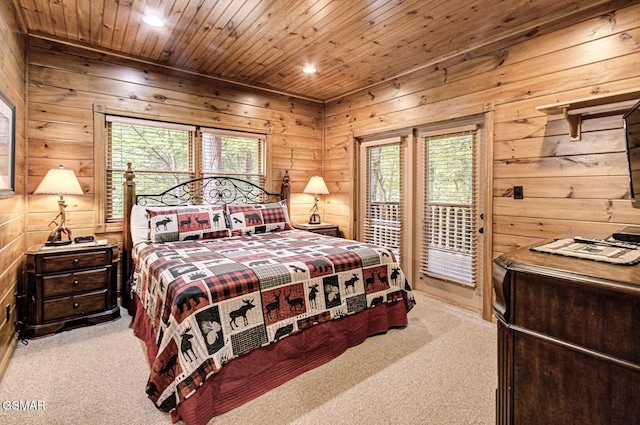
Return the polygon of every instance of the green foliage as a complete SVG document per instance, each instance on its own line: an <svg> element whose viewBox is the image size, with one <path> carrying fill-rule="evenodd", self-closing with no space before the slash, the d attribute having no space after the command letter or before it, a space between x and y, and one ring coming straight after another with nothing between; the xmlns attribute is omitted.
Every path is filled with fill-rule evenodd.
<svg viewBox="0 0 640 425"><path fill-rule="evenodd" d="M429 202L472 203L473 151L473 136L469 135L463 136L447 137L430 139L427 144L428 166L428 186L427 193Z"/></svg>
<svg viewBox="0 0 640 425"><path fill-rule="evenodd" d="M136 164L136 170L175 171L188 171L189 165L189 132L182 130L174 130L116 123L112 124L112 139L111 143L114 167L121 165L124 169L127 161Z"/></svg>
<svg viewBox="0 0 640 425"><path fill-rule="evenodd" d="M107 217L122 218L123 185L123 173L126 169L128 161L132 163L136 174L136 192L140 194L156 194L187 180L196 171L192 167L199 167L199 171L206 175L216 175L237 176L259 185L264 172L262 164L263 141L257 138L232 136L209 133L203 133L201 146L193 146L198 139L189 131L137 125L114 122L110 124L110 162L107 167L111 172L108 194L112 211L107 211ZM202 164L193 164L190 168L190 152L201 150Z"/></svg>
<svg viewBox="0 0 640 425"><path fill-rule="evenodd" d="M386 145L373 147L368 149L368 157L369 165L368 169L369 175L369 190L370 202L375 203L396 203L400 202L400 145Z"/></svg>
<svg viewBox="0 0 640 425"><path fill-rule="evenodd" d="M136 172L136 193L157 193L175 185L187 176L189 172L189 131L177 130L126 124L115 122L111 124L110 140L111 152L111 163L107 164L107 168L113 170L110 189L112 210L110 215L114 218L122 218L123 180L123 173L126 169L128 161L134 164Z"/></svg>
<svg viewBox="0 0 640 425"><path fill-rule="evenodd" d="M236 175L259 174L261 170L261 143L256 143L256 139L203 133L203 172L221 175Z"/></svg>

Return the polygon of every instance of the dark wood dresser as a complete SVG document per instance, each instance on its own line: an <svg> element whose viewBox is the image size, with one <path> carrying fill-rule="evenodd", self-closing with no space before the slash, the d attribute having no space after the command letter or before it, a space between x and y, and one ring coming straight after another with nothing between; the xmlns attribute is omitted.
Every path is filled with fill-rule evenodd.
<svg viewBox="0 0 640 425"><path fill-rule="evenodd" d="M91 244L74 244L51 248L39 246L30 247L26 254L26 299L22 305L27 310L19 315L26 318L24 333L25 338L39 337L60 331L64 328L113 320L121 316L117 300L117 273L118 251L117 244L106 243L101 245Z"/></svg>
<svg viewBox="0 0 640 425"><path fill-rule="evenodd" d="M640 265L624 266L531 251L525 248L494 259L493 281L496 293L494 308L498 322L498 363L497 424L540 425L566 424L603 425L621 425L640 424Z"/></svg>

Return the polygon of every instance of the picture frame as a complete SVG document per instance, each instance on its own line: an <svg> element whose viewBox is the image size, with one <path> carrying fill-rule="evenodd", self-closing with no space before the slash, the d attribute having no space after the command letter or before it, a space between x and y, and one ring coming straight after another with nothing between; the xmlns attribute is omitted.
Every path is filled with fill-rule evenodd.
<svg viewBox="0 0 640 425"><path fill-rule="evenodd" d="M0 195L8 195L15 194L15 162L16 120L16 106L6 94L0 90Z"/></svg>

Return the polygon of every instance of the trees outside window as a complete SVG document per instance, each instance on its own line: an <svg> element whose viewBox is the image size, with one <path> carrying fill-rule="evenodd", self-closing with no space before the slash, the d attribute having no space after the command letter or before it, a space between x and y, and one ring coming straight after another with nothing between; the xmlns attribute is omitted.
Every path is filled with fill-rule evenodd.
<svg viewBox="0 0 640 425"><path fill-rule="evenodd" d="M127 168L128 163L132 163L136 176L136 193L147 194L159 193L189 179L209 175L221 175L237 177L262 186L265 181L265 140L263 135L228 131L192 126L108 116L106 122L106 136L107 146L105 219L109 222L121 220L123 215L123 175Z"/></svg>

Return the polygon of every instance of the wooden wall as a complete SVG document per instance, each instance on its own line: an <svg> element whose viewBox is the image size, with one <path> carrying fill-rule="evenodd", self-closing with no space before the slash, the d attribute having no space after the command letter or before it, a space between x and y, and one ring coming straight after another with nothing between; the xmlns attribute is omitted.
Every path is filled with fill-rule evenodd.
<svg viewBox="0 0 640 425"><path fill-rule="evenodd" d="M353 187L352 135L373 134L387 130L411 127L492 110L493 128L493 180L486 183L493 186L493 256L569 231L577 233L591 230L611 232L627 224L640 224L640 210L632 209L628 197L621 116L587 119L583 125L584 135L580 142L569 141L568 128L561 116L548 116L535 110L536 106L623 90L637 90L640 100L640 5L617 7L629 3L613 2L603 7L599 16L583 16L564 28L558 24L540 28L520 37L468 55L432 65L394 80L327 103L325 113L325 175L331 194L326 196L325 220L338 223L347 235L353 235L353 206L351 194ZM515 185L523 185L524 200L514 200L510 189Z"/></svg>
<svg viewBox="0 0 640 425"><path fill-rule="evenodd" d="M23 253L25 249L25 198L24 194L25 158L25 128L24 124L25 112L25 44L23 36L19 32L19 28L12 2L0 2L0 63L0 89L16 104L16 147L15 172L16 194L0 196L0 355L0 380L5 370L15 346L14 323L18 318L15 306L15 294L23 267ZM11 313L7 321L6 312L7 307Z"/></svg>
<svg viewBox="0 0 640 425"><path fill-rule="evenodd" d="M85 192L84 196L67 196L67 223L75 235L94 234L94 196L101 193L94 185L94 148L93 133L100 130L93 127L93 104L98 104L150 118L212 127L270 132L271 172L271 188L278 191L285 170L289 170L294 196L292 202L292 220L305 220L313 198L300 194L309 177L321 171L322 139L322 104L294 99L282 95L223 84L210 79L120 59L91 51L33 38L29 41L28 70L29 111L27 130L29 148L27 186L28 217L27 244L44 243L49 232L47 225L57 212L56 196L31 195L48 169L61 164L75 171ZM108 235L120 242L121 232Z"/></svg>

